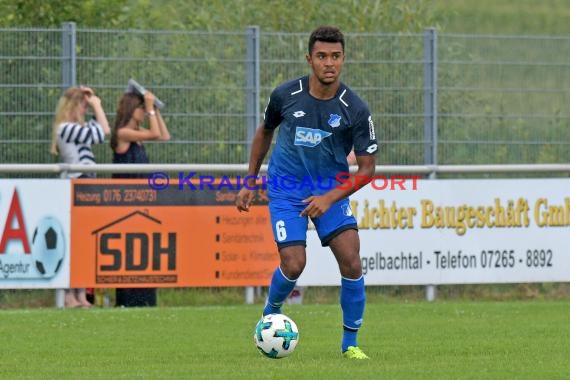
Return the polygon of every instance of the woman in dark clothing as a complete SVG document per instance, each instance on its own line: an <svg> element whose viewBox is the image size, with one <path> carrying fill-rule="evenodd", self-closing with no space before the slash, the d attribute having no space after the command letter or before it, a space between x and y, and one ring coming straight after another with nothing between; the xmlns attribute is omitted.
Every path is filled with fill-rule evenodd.
<svg viewBox="0 0 570 380"><path fill-rule="evenodd" d="M144 96L133 93L124 93L119 102L115 123L111 135L111 147L113 151L113 163L124 164L148 164L149 160L143 145L143 141L158 140L170 140L170 135L159 109L154 107L155 95L147 90ZM156 288L121 288L116 290L116 306L156 306ZM111 178L146 178L148 174L142 173L114 173ZM147 117L149 128L141 127Z"/></svg>
<svg viewBox="0 0 570 380"><path fill-rule="evenodd" d="M146 91L144 97L134 93L125 93L119 101L115 123L111 136L111 147L113 150L113 163L119 163L123 164L134 163L149 163L148 157L144 149L143 142L153 140L170 140L170 135L159 109L154 107L155 95L149 91ZM113 178L147 178L144 173L118 173L113 175ZM148 118L149 128L141 128L146 116Z"/></svg>

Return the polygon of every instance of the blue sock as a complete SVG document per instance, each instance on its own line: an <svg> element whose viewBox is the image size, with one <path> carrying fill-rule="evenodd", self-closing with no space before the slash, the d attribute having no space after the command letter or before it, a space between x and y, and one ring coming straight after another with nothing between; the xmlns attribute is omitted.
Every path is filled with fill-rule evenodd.
<svg viewBox="0 0 570 380"><path fill-rule="evenodd" d="M263 311L263 316L274 313L281 313L281 306L294 288L297 280L292 280L286 277L278 266L272 277L268 296L265 307Z"/></svg>
<svg viewBox="0 0 570 380"><path fill-rule="evenodd" d="M364 279L362 276L358 279L349 279L342 277L341 282L340 301L343 314L343 328L344 328L341 348L343 352L347 350L349 346L357 346L357 333L362 323L365 305L365 294Z"/></svg>

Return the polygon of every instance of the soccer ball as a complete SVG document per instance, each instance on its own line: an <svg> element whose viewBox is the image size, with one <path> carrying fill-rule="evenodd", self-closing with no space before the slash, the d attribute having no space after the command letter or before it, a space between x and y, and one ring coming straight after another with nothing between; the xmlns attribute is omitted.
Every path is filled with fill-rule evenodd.
<svg viewBox="0 0 570 380"><path fill-rule="evenodd" d="M297 326L293 320L287 316L282 314L270 314L263 317L256 325L254 336L254 341L257 348L264 356L275 359L286 357L290 355L294 350L299 340L299 334Z"/></svg>
<svg viewBox="0 0 570 380"><path fill-rule="evenodd" d="M61 268L65 253L65 239L63 229L60 222L55 218L51 216L46 216L40 220L34 231L32 239L32 253L33 265L42 278L50 278L56 275Z"/></svg>

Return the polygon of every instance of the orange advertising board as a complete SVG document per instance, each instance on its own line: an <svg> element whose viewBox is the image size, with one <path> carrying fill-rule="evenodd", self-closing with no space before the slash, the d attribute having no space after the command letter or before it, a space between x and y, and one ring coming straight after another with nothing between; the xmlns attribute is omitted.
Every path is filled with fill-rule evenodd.
<svg viewBox="0 0 570 380"><path fill-rule="evenodd" d="M229 188L194 190L187 187L179 189L177 183L171 183L165 190L152 190L146 180L113 179L109 180L72 180L70 287L74 288L87 287L184 287L267 286L279 260L270 225L266 196L262 189L257 191L255 204L248 213L239 213L234 204L237 190Z"/></svg>

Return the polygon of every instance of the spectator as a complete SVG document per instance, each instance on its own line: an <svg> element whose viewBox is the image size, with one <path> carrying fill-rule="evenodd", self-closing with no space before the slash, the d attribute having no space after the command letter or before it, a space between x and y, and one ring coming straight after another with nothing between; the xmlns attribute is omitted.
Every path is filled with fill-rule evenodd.
<svg viewBox="0 0 570 380"><path fill-rule="evenodd" d="M143 141L158 140L170 140L170 135L159 109L154 106L155 100L154 94L147 90L144 95L134 92L128 92L122 95L119 101L115 122L111 137L111 147L113 151L113 163L122 164L148 164L149 160L143 145ZM116 306L156 306L156 288L118 288L116 292ZM148 178L145 173L113 173L112 178ZM148 120L149 128L141 127L146 117Z"/></svg>
<svg viewBox="0 0 570 380"><path fill-rule="evenodd" d="M106 135L110 133L109 125L99 97L94 92L91 88L83 86L68 88L59 99L55 113L52 136L51 153L55 155L60 155L61 162L68 164L81 164L86 166L86 172L62 172L62 178L94 178L96 174L87 172L88 166L95 163L95 158L90 145L103 143ZM87 308L93 305L87 301L85 289L65 289L65 307L83 307ZM95 117L86 122L85 117L90 107Z"/></svg>

